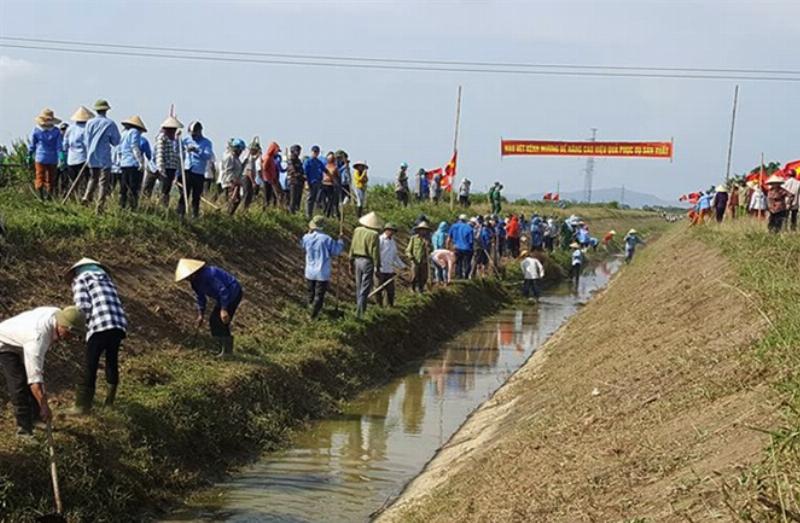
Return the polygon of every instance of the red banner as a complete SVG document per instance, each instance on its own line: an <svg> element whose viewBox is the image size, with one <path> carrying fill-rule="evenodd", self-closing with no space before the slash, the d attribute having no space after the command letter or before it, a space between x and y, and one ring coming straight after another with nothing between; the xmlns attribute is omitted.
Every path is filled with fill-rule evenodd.
<svg viewBox="0 0 800 523"><path fill-rule="evenodd" d="M501 156L525 155L542 156L586 156L609 157L672 158L673 150L673 142L577 142L555 141L519 140L501 140Z"/></svg>

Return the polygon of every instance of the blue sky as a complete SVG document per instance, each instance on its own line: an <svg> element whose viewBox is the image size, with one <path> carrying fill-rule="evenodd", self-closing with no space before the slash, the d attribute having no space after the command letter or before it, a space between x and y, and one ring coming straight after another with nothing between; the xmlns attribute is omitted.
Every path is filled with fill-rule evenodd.
<svg viewBox="0 0 800 523"><path fill-rule="evenodd" d="M368 161L373 178L392 178L400 162L407 161L412 169L442 166L452 153L456 87L463 84L462 124L459 145L459 175L471 178L480 189L498 179L514 194L538 194L553 190L559 182L563 191L582 189L584 160L572 158L499 158L499 138L584 140L596 126L599 140L675 140L675 160L601 159L596 164L595 187L624 186L672 200L684 192L716 183L724 176L734 81L710 80L551 77L433 72L392 71L192 62L128 57L78 55L0 47L0 143L30 133L34 116L46 105L67 119L79 104L89 105L98 97L107 98L113 107L110 116L118 120L139 113L153 132L173 102L182 121L201 120L219 153L228 137L274 139L282 145L319 143L323 150L345 148L353 158ZM492 2L474 1L268 2L148 1L0 1L0 35L143 45L266 52L477 61L781 69L800 70L800 54L788 35L796 35L800 1L618 1ZM733 167L738 173L758 163L760 154L781 162L800 158L800 145L794 125L800 110L800 83L740 82L741 88Z"/></svg>

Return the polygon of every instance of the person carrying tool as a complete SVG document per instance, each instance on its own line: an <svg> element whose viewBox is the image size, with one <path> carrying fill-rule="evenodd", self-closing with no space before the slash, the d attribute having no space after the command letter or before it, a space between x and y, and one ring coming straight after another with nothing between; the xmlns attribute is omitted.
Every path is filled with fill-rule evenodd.
<svg viewBox="0 0 800 523"><path fill-rule="evenodd" d="M88 155L89 180L82 201L83 205L88 205L94 198L95 192L99 190L96 212L101 214L105 207L106 200L111 191L112 147L119 145L121 137L115 122L105 115L111 107L106 100L100 99L93 105L97 115L86 123L86 140Z"/></svg>
<svg viewBox="0 0 800 523"><path fill-rule="evenodd" d="M301 244L305 251L305 277L307 282L308 296L308 304L311 308L311 319L317 319L323 307L325 296L330 284L332 268L332 258L341 254L345 248L343 239L334 240L324 232L325 221L323 217L318 215L313 218L308 224L309 232L303 236Z"/></svg>
<svg viewBox="0 0 800 523"><path fill-rule="evenodd" d="M164 208L169 208L170 193L180 165L180 159L176 137L177 130L182 128L183 124L174 117L170 115L162 124L155 143L155 160L158 173L148 173L145 180L144 193L147 198L151 196L157 178L160 179L161 195L161 203Z"/></svg>
<svg viewBox="0 0 800 523"><path fill-rule="evenodd" d="M87 159L86 122L90 119L94 117L94 114L84 106L80 106L71 117L73 123L64 134L62 146L67 156L67 175L70 186L76 180L83 170ZM78 195L83 185L80 181L77 191Z"/></svg>
<svg viewBox="0 0 800 523"><path fill-rule="evenodd" d="M193 218L197 218L199 214L200 203L203 192L208 161L212 160L214 156L212 142L203 135L203 126L201 122L196 121L189 124L188 130L190 135L182 138L181 143L184 156L183 160L185 180L181 180L185 190L181 191L181 195L178 205L177 212L181 217L185 216L187 204L184 197L184 192L191 201L191 212Z"/></svg>
<svg viewBox="0 0 800 523"><path fill-rule="evenodd" d="M380 252L380 269L377 273L379 287L384 286L378 293L378 304L383 305L394 306L395 302L396 286L395 287L396 270L401 270L406 268L405 263L401 260L399 256L396 242L393 236L398 230L394 224L388 222L383 226L384 232L379 236Z"/></svg>
<svg viewBox="0 0 800 523"><path fill-rule="evenodd" d="M175 273L175 283L188 279L196 296L196 305L197 313L196 324L198 328L203 325L207 302L207 297L211 297L216 302L209 318L210 333L221 349L216 357L224 357L232 354L234 350L234 338L231 333L231 323L243 296L243 290L237 279L229 273L218 267L207 265L205 261L183 258L178 261Z"/></svg>
<svg viewBox="0 0 800 523"><path fill-rule="evenodd" d="M85 323L83 315L77 307L71 306L62 309L55 307L39 307L22 313L0 322L0 367L3 371L10 400L14 407L17 425L17 436L31 438L35 421L48 422L51 417L44 377L44 366L46 353L57 342L67 340L84 329Z"/></svg>
<svg viewBox="0 0 800 523"><path fill-rule="evenodd" d="M544 268L539 258L540 255L536 254L531 255L526 249L519 254L522 259L521 264L522 273L524 278L522 291L523 295L530 300L534 300L538 302L540 295L539 281L545 276Z"/></svg>
<svg viewBox="0 0 800 523"><path fill-rule="evenodd" d="M58 162L58 155L62 148L62 132L56 125L62 121L55 117L52 109L43 109L39 115L35 118L36 126L33 130L30 137L30 147L29 151L30 159L34 162L35 172L34 188L41 200L49 200L55 192L56 175Z"/></svg>
<svg viewBox="0 0 800 523"><path fill-rule="evenodd" d="M644 245L646 243L638 236L638 232L634 229L630 229L624 238L623 241L625 245L625 262L629 264L632 260L635 253L636 246L640 244Z"/></svg>
<svg viewBox="0 0 800 523"><path fill-rule="evenodd" d="M121 343L126 336L128 324L127 317L115 286L106 267L97 261L90 258L83 258L66 270L66 277L71 281L74 303L83 312L86 322L86 346L84 375L77 391L75 408L71 410L71 414L85 415L91 411L95 394L96 378L100 357L105 353L105 371L108 388L104 405L111 406L115 400L119 381L118 354Z"/></svg>
<svg viewBox="0 0 800 523"><path fill-rule="evenodd" d="M413 228L413 234L410 238L405 252L411 263L412 280L411 285L412 292L424 293L429 273L429 258L431 253L430 244L430 238L431 228L427 221L423 221Z"/></svg>
<svg viewBox="0 0 800 523"><path fill-rule="evenodd" d="M120 208L130 206L130 210L137 210L139 201L139 195L142 185L145 167L145 156L142 150L142 133L147 132L146 126L139 116L134 116L120 123L124 129L121 135L119 150L121 171L120 198ZM128 200L130 192L130 205Z"/></svg>
<svg viewBox="0 0 800 523"><path fill-rule="evenodd" d="M383 227L383 220L374 211L358 219L359 226L355 228L349 253L351 271L354 275L356 288L356 309L358 318L362 317L367 308L368 297L372 288L374 273L381 271L381 261L379 239L379 232Z"/></svg>

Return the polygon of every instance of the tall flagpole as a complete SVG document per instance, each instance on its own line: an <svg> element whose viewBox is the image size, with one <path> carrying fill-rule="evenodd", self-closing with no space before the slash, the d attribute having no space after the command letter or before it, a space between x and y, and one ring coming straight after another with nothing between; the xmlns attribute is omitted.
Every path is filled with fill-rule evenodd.
<svg viewBox="0 0 800 523"><path fill-rule="evenodd" d="M726 178L725 176L726 185L729 183L730 179L731 159L732 157L732 151L734 136L734 132L736 117L738 98L739 87L740 86L736 85L735 90L733 106L731 126L730 133L728 153L727 157Z"/></svg>
<svg viewBox="0 0 800 523"><path fill-rule="evenodd" d="M454 157L456 157L456 165L457 163L458 137L459 134L460 120L461 101L462 87L460 84L458 88L456 117L454 139ZM455 196L454 176L450 181L451 188L450 205L451 212L454 208Z"/></svg>

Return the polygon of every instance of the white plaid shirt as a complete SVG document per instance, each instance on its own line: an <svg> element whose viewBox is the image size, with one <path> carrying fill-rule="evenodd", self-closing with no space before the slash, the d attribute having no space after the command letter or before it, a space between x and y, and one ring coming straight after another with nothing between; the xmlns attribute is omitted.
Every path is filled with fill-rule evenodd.
<svg viewBox="0 0 800 523"><path fill-rule="evenodd" d="M89 271L79 274L73 281L73 297L76 306L83 311L87 319L87 340L95 333L115 329L127 330L127 318L115 286L109 275L104 272Z"/></svg>

